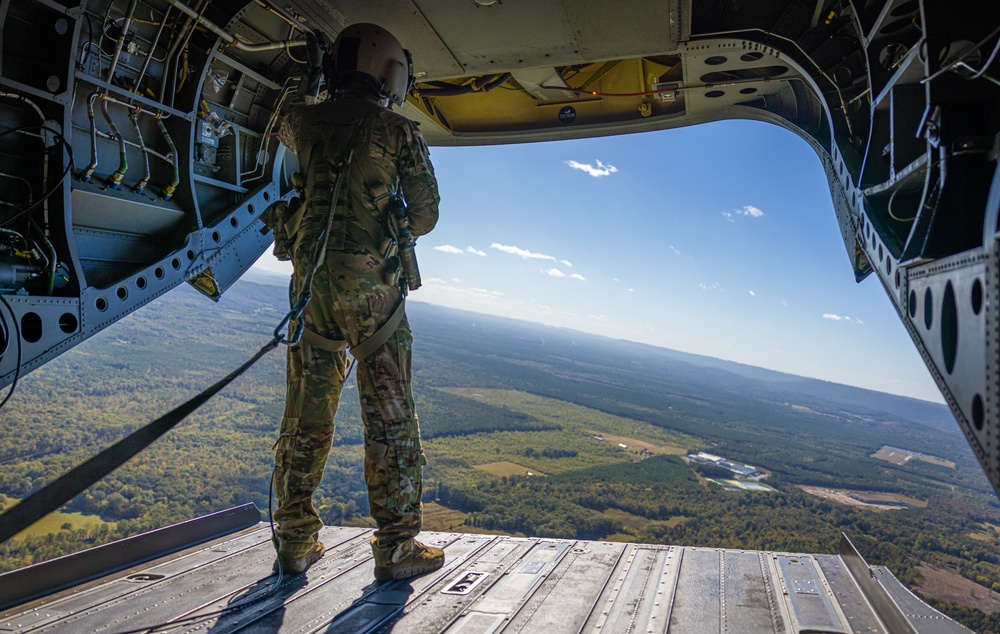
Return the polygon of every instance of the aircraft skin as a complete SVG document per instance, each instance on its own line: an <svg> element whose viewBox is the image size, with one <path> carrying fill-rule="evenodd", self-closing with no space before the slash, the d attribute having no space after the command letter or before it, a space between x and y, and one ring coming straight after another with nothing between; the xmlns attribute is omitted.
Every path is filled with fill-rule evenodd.
<svg viewBox="0 0 1000 634"><path fill-rule="evenodd" d="M216 300L273 241L260 216L273 204L296 196L289 180L297 165L273 135L285 98L297 86L306 30L320 30L332 37L349 23L372 22L387 27L414 55L416 84L401 112L417 121L430 145L477 145L579 138L671 128L739 117L783 126L810 143L825 168L844 243L856 277L877 276L993 485L1000 492L1000 194L1000 62L1000 4L994 0L756 0L640 0L613 3L590 0L181 0L0 0L0 387L7 385L185 281ZM923 617L912 621L896 608L893 622L878 605L895 586L845 545L830 571L846 568L890 631L954 631L961 628L920 605L907 607ZM724 581L726 557L770 561L764 554L688 551L710 563L687 571L715 570ZM70 562L52 562L46 573L28 567L6 589L31 584ZM698 623L712 598L699 588L688 605ZM635 546L630 552L658 558L666 572L666 547ZM792 611L777 621L771 604L772 631L790 631ZM534 607L528 615L550 620L562 611ZM413 631L426 631L427 620L421 612L410 619ZM816 595L809 583L785 597ZM103 553L92 575L111 572ZM606 573L627 572L631 554ZM604 629L632 631L627 618ZM157 547L157 536L138 536L137 542ZM545 591L558 593L559 572ZM192 594L179 575L180 597ZM761 563L765 592L770 568ZM610 611L618 603L599 594ZM333 555L322 566L340 565Z"/></svg>
<svg viewBox="0 0 1000 634"><path fill-rule="evenodd" d="M321 30L332 37L349 22L373 22L388 27L414 55L416 84L401 112L418 121L430 145L474 145L588 137L670 128L732 118L756 119L785 127L811 144L824 166L848 255L858 280L873 274L879 279L995 489L1000 491L1000 172L996 166L1000 143L1000 3L990 0L956 3L943 0L641 0L621 3L497 0L293 1L177 0L1 0L0 10L0 238L0 387L17 379L186 280L216 300L273 240L260 217L271 205L296 195L288 181L297 164L273 136L283 102L298 82L305 30Z"/></svg>

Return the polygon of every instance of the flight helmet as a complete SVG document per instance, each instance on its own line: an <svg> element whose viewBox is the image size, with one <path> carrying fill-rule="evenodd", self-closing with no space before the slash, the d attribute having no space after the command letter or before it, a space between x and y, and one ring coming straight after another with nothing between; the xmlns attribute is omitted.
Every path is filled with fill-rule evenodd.
<svg viewBox="0 0 1000 634"><path fill-rule="evenodd" d="M352 75L370 79L381 96L398 105L402 105L414 79L410 54L389 31L375 24L359 23L345 28L339 33L330 50L327 61L327 72L331 84L337 85L339 79Z"/></svg>

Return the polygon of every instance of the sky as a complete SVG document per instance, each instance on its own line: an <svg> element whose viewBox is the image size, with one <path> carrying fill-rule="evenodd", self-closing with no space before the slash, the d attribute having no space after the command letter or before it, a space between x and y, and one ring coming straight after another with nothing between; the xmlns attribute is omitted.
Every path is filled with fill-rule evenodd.
<svg viewBox="0 0 1000 634"><path fill-rule="evenodd" d="M876 277L856 283L832 206L828 184L819 158L806 142L782 128L761 122L726 121L673 130L572 141L465 148L430 148L442 198L438 227L418 241L417 252L424 285L408 299L583 331L936 402L944 401ZM259 270L289 272L291 267L266 253L255 265Z"/></svg>

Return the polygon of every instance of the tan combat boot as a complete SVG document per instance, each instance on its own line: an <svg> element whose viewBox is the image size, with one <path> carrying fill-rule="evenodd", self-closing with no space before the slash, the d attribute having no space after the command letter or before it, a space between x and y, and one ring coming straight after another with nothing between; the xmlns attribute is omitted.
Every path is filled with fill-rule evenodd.
<svg viewBox="0 0 1000 634"><path fill-rule="evenodd" d="M322 557L325 552L325 548L321 542L317 541L313 546L311 550L301 557L295 558L282 556L278 556L275 561L272 568L272 573L279 573L279 567L284 575L294 575L302 573Z"/></svg>
<svg viewBox="0 0 1000 634"><path fill-rule="evenodd" d="M374 574L375 578L380 581L399 580L409 578L441 568L444 562L444 551L438 548L426 546L412 538L400 543L393 549L390 561L381 566L377 559Z"/></svg>

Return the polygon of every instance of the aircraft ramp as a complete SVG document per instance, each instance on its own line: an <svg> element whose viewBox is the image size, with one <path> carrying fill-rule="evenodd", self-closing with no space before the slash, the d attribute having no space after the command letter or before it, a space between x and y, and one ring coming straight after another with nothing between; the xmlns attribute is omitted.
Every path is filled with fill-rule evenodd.
<svg viewBox="0 0 1000 634"><path fill-rule="evenodd" d="M85 585L0 612L0 632L34 633L51 632L252 632L535 633L670 633L913 632L969 632L919 600L883 568L867 566L845 537L840 556L452 533L422 533L422 540L445 549L447 560L443 569L406 581L374 582L368 528L327 527L320 533L328 553L304 574L279 579L270 573L274 557L269 526L262 523L234 535L134 566ZM0 576L1 586L44 574L45 567L31 567ZM68 557L61 568L74 566Z"/></svg>

